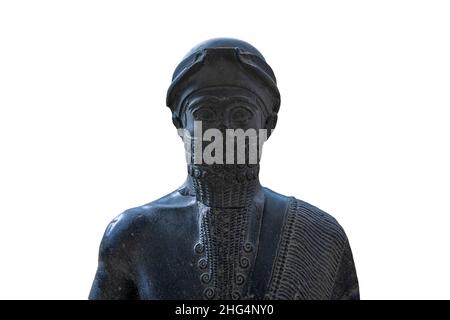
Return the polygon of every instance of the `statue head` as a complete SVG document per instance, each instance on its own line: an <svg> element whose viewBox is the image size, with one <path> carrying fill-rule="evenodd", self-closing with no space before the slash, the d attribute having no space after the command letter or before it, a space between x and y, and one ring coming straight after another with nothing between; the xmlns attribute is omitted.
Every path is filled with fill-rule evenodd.
<svg viewBox="0 0 450 320"><path fill-rule="evenodd" d="M277 88L275 75L260 52L249 44L241 40L229 38L215 38L203 42L191 49L178 65L173 73L172 82L167 93L167 105L172 111L174 125L178 128L188 128L192 125L186 117L189 111L187 107L194 98L213 96L219 93L223 99L233 100L234 97L247 96L256 101L259 115L264 122L259 129L264 128L270 130L274 129L280 104L280 95ZM223 106L216 106L215 110L220 111Z"/></svg>
<svg viewBox="0 0 450 320"><path fill-rule="evenodd" d="M171 109L173 122L178 129L185 143L187 153L188 171L194 180L199 200L210 205L226 206L222 200L205 199L213 197L222 199L227 190L234 190L238 185L240 189L254 188L258 183L259 162L263 143L270 135L276 124L280 101L280 96L273 71L258 50L244 41L228 38L218 38L205 41L191 49L176 68L167 95L167 106ZM228 205L237 205L236 201L231 201ZM208 193L211 197L203 197Z"/></svg>

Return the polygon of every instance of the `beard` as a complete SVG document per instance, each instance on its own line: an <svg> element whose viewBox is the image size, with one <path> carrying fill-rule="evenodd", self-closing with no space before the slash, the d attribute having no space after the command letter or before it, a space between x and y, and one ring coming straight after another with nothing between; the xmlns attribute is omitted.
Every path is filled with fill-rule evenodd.
<svg viewBox="0 0 450 320"><path fill-rule="evenodd" d="M203 156L203 152L207 146L205 141L198 144L194 141L190 143L190 163L188 163L188 173L191 179L197 200L208 207L217 208L240 208L248 206L252 201L255 194L258 190L260 186L259 181L260 158L259 147L256 140L250 145L250 140L246 139L242 151L235 142L232 147L234 149L231 158L233 160L230 165L226 160L227 156L225 151L220 157L222 163L205 164L201 162L197 164L195 157ZM196 154L195 147L201 147L202 153ZM222 149L226 151L226 145L225 141ZM245 163L241 165L238 159ZM238 158L243 154L243 159ZM249 156L252 152L253 157Z"/></svg>
<svg viewBox="0 0 450 320"><path fill-rule="evenodd" d="M205 299L252 299L248 294L250 272L255 262L257 243L257 237L259 230L255 216L262 214L256 212L261 209L255 206L254 199L259 186L258 174L259 165L241 167L222 165L217 166L205 165L192 165L189 170L193 176L193 184L200 209L199 242L205 253L199 257L199 266L204 269L200 279L204 286L203 295Z"/></svg>
<svg viewBox="0 0 450 320"><path fill-rule="evenodd" d="M204 286L203 297L207 299L252 299L248 294L250 273L256 257L259 229L257 217L260 213L261 208L256 206L254 200L260 188L259 179L259 161L255 164L196 164L192 161L188 166L188 171L200 210L199 239L198 245L201 249L199 255L200 280ZM246 145L246 154L248 149Z"/></svg>

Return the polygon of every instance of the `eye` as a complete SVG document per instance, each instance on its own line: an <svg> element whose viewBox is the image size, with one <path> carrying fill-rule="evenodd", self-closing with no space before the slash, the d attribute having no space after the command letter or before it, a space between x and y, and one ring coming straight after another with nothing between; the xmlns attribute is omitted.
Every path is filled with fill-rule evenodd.
<svg viewBox="0 0 450 320"><path fill-rule="evenodd" d="M208 122L215 121L216 117L216 115L214 111L211 108L207 107L197 109L194 113L194 117L196 120Z"/></svg>
<svg viewBox="0 0 450 320"><path fill-rule="evenodd" d="M233 108L230 113L230 120L233 122L245 123L253 117L253 113L247 108L242 106L237 106Z"/></svg>

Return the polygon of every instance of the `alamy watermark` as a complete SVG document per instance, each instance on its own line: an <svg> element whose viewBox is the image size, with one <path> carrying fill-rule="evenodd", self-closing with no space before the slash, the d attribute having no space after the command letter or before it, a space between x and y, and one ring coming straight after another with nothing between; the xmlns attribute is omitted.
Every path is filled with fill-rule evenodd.
<svg viewBox="0 0 450 320"><path fill-rule="evenodd" d="M202 121L194 121L193 137L188 129L182 128L178 129L178 135L182 137L185 145L186 159L188 164L248 164L257 164L261 156L262 148L264 143L268 137L267 129L258 129L250 128L244 131L242 128L234 129L225 129L225 132L216 128L210 128L203 132L203 128Z"/></svg>

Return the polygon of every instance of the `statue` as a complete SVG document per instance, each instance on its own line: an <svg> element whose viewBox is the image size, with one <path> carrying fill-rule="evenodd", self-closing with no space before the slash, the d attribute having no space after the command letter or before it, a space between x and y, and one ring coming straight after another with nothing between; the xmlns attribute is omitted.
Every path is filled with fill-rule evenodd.
<svg viewBox="0 0 450 320"><path fill-rule="evenodd" d="M280 104L280 96L273 71L258 50L244 41L228 38L218 38L203 42L189 52L175 70L167 95L167 104L172 112L172 119L185 145L188 176L184 184L174 192L148 204L127 210L112 221L107 228L101 242L98 267L89 297L91 299L359 299L359 288L350 245L343 229L333 217L306 202L279 194L260 185L258 177L262 146L275 128Z"/></svg>

